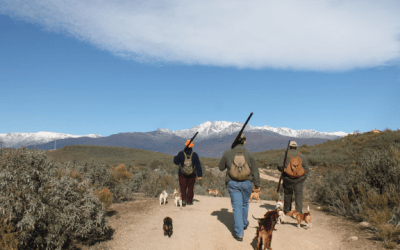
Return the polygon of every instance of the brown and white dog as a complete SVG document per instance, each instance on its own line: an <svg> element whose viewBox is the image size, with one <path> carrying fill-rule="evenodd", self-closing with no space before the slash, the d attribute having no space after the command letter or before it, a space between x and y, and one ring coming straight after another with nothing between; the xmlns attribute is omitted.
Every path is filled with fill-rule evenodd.
<svg viewBox="0 0 400 250"><path fill-rule="evenodd" d="M305 228L311 228L312 224L312 215L311 217L309 206L307 207L308 211L308 212L300 214L299 213L298 214L296 209L291 211L287 213L288 216L292 216L295 217L298 223L298 228L302 227L301 226L301 221L305 221L306 224L307 222L307 227Z"/></svg>
<svg viewBox="0 0 400 250"><path fill-rule="evenodd" d="M272 238L272 234L275 229L275 226L277 222L277 220L279 216L277 210L272 210L274 211L268 211L264 216L264 218L259 218L258 221L259 226L257 229L256 235L257 241L257 250L261 250L261 249L263 245L263 250L267 249L272 250L271 246ZM258 219L256 218L253 216L254 219Z"/></svg>
<svg viewBox="0 0 400 250"><path fill-rule="evenodd" d="M208 192L209 196L212 194L216 197L216 196L220 195L222 198L222 194L219 189L213 190L209 189L205 190Z"/></svg>
<svg viewBox="0 0 400 250"><path fill-rule="evenodd" d="M297 210L295 209L291 211L286 214L286 216L290 216L294 218L296 218L297 212Z"/></svg>
<svg viewBox="0 0 400 250"><path fill-rule="evenodd" d="M252 192L251 196L250 197L249 202L251 202L253 198L257 201L256 202L258 201L261 202L261 199L259 197L261 193L261 190L257 190L253 189Z"/></svg>
<svg viewBox="0 0 400 250"><path fill-rule="evenodd" d="M160 202L160 205L162 205L162 200L165 206L167 200L168 194L165 189L164 191L162 191L159 198Z"/></svg>
<svg viewBox="0 0 400 250"><path fill-rule="evenodd" d="M284 223L284 218L285 214L283 210L284 209L284 205L283 200L276 200L277 204L275 208L276 211L278 211L279 218L278 216L277 223L279 224Z"/></svg>
<svg viewBox="0 0 400 250"><path fill-rule="evenodd" d="M174 191L174 197L175 205L177 208L179 203L180 206L182 210L182 198L181 194L177 188L175 188Z"/></svg>

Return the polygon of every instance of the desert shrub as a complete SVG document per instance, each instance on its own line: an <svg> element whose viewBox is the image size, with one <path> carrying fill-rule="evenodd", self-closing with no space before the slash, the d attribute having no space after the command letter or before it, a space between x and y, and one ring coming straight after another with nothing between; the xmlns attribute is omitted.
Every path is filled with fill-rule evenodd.
<svg viewBox="0 0 400 250"><path fill-rule="evenodd" d="M152 160L148 165L148 166L151 170L155 170L155 169L159 168L159 167L164 165L164 163L159 160Z"/></svg>
<svg viewBox="0 0 400 250"><path fill-rule="evenodd" d="M102 186L109 187L109 188L114 186L114 182L113 184L112 181L113 172L111 167L102 162L98 162L94 160L93 159L90 163L86 162L83 165L79 164L75 164L74 168L75 168L82 173L84 173L83 175L91 181L91 184L95 185L97 187L104 187Z"/></svg>
<svg viewBox="0 0 400 250"><path fill-rule="evenodd" d="M4 224L14 228L18 234L18 249L60 249L73 238L83 240L103 235L107 229L104 206L94 194L87 178L72 178L79 176L67 166L55 163L47 159L43 151L28 150L24 148L17 150L3 158L0 167L0 213ZM60 174L60 168L64 169L65 175Z"/></svg>
<svg viewBox="0 0 400 250"><path fill-rule="evenodd" d="M88 179L90 184L98 192L106 188L108 189L112 198L112 202L118 203L119 202L129 200L133 200L132 195L135 191L135 182L133 183L131 182L132 178L132 173L128 172L124 164L120 164L115 167L108 165L103 162L99 162L94 160L89 161L91 162L77 163L73 164L72 168L74 169L70 176L75 178L79 177ZM66 171L62 170L61 174Z"/></svg>
<svg viewBox="0 0 400 250"><path fill-rule="evenodd" d="M383 240L388 247L392 244L393 240L398 240L398 231L387 225L387 222L391 217L393 210L400 206L400 198L398 194L400 190L400 157L398 145L387 146L387 147L375 150L366 150L361 160L360 165L352 164L341 169L329 170L320 178L311 173L309 178L312 179L307 186L310 196L313 201L327 205L330 211L340 215L347 216L361 221L362 220L370 222L377 230L377 236Z"/></svg>
<svg viewBox="0 0 400 250"><path fill-rule="evenodd" d="M107 209L111 203L113 199L112 195L109 190L108 188L104 187L103 189L98 191L94 191L94 193L105 206Z"/></svg>
<svg viewBox="0 0 400 250"><path fill-rule="evenodd" d="M1 220L0 227L0 249L7 250L17 250L18 248L18 242L19 233L11 223L5 223L4 220Z"/></svg>
<svg viewBox="0 0 400 250"><path fill-rule="evenodd" d="M156 169L156 171L149 170L145 171L142 175L142 180L140 190L150 197L157 197L164 189L169 193L171 193L175 187L179 187L178 180L178 176L177 171L173 171L172 169L160 168L162 169Z"/></svg>
<svg viewBox="0 0 400 250"><path fill-rule="evenodd" d="M211 169L207 171L203 171L203 176L201 181L196 181L197 185L195 185L194 190L195 194L202 195L208 195L207 191L205 190L210 189L214 190L218 188L221 192L223 197L229 197L229 192L226 186L225 181L225 172L221 172L217 169L214 173Z"/></svg>
<svg viewBox="0 0 400 250"><path fill-rule="evenodd" d="M300 151L301 153L306 155L310 154L310 151L306 148L301 148Z"/></svg>
<svg viewBox="0 0 400 250"><path fill-rule="evenodd" d="M149 172L145 171L139 171L135 173L134 172L129 183L131 187L133 192L137 192L141 191L142 187L146 177L144 176Z"/></svg>
<svg viewBox="0 0 400 250"><path fill-rule="evenodd" d="M112 181L116 181L120 183L124 181L125 180L129 180L131 178L132 174L127 172L126 169L125 164L121 164L114 168L113 169Z"/></svg>
<svg viewBox="0 0 400 250"><path fill-rule="evenodd" d="M381 194L388 188L390 183L399 185L400 181L400 172L399 174L400 166L400 159L398 149L392 146L390 148L382 150L368 151L364 158L363 170L364 170L366 181L369 185Z"/></svg>
<svg viewBox="0 0 400 250"><path fill-rule="evenodd" d="M383 241L385 247L389 249L395 249L398 247L397 246L396 242L400 242L400 227L396 227L390 224L382 223L380 223L377 227L377 232L376 234L377 238Z"/></svg>

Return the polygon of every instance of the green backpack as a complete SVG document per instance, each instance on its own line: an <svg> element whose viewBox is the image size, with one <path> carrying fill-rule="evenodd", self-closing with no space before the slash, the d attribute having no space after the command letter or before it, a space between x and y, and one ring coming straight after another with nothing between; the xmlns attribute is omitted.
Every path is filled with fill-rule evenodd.
<svg viewBox="0 0 400 250"><path fill-rule="evenodd" d="M192 161L193 150L192 152L188 157L184 151L183 151L185 159L183 166L179 166L181 170L181 172L185 175L190 175L194 173L194 169Z"/></svg>

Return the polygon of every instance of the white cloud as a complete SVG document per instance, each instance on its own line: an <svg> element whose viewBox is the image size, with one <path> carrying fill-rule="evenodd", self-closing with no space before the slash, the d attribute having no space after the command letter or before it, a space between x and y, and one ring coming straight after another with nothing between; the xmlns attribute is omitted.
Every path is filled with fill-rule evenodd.
<svg viewBox="0 0 400 250"><path fill-rule="evenodd" d="M237 0L219 1L212 0L170 1L133 1L129 0L109 1L81 0L7 0L2 2L1 15L11 11L13 15L23 20L42 25L46 30L66 32L77 38L122 57L145 62L165 62L219 66L231 66L239 68L268 68L306 70L345 70L389 65L400 60L400 1L369 1L285 0L277 1L263 0L241 1Z"/></svg>

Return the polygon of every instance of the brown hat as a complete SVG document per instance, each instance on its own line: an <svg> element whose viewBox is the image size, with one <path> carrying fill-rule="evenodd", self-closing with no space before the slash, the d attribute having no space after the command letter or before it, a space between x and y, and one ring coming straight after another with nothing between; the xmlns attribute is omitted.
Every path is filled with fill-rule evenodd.
<svg viewBox="0 0 400 250"><path fill-rule="evenodd" d="M297 147L298 146L296 142L294 141L290 141L289 146L290 147Z"/></svg>
<svg viewBox="0 0 400 250"><path fill-rule="evenodd" d="M190 148L193 147L193 143L192 141L188 147ZM185 144L186 147L190 141L191 140L187 140Z"/></svg>
<svg viewBox="0 0 400 250"><path fill-rule="evenodd" d="M244 143L246 140L246 136L243 134L241 134L240 139L239 138L238 143L243 144L244 144Z"/></svg>

